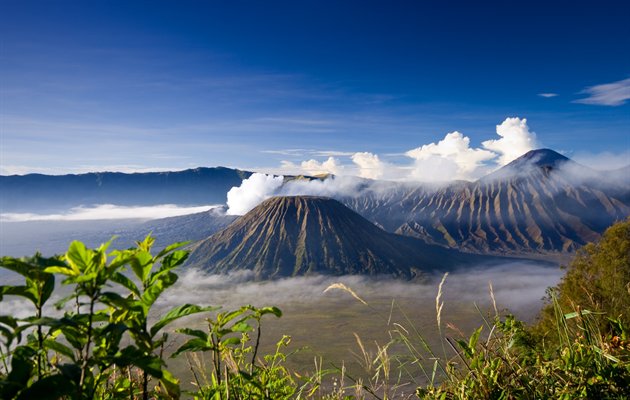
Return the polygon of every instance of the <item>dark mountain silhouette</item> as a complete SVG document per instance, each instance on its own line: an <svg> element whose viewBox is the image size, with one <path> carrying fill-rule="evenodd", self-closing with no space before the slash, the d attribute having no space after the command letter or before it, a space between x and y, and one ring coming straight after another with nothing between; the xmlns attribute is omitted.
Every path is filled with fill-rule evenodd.
<svg viewBox="0 0 630 400"><path fill-rule="evenodd" d="M213 273L225 273L249 269L260 279L315 274L367 274L371 275L386 274L408 278L419 276L428 271L450 268L467 263L483 261L487 259L425 244L419 240L386 232L335 200L322 197L297 196L293 197L276 197L267 200L223 230L195 245L188 261L188 265L201 268Z"/></svg>
<svg viewBox="0 0 630 400"><path fill-rule="evenodd" d="M103 172L58 176L37 174L0 176L0 211L5 212L35 211L40 212L64 209L81 205L103 204L130 205L148 205L167 204L192 205L221 204L225 202L226 194L233 186L239 186L243 180L250 176L251 172L220 167L216 168L197 168L174 172L127 173Z"/></svg>

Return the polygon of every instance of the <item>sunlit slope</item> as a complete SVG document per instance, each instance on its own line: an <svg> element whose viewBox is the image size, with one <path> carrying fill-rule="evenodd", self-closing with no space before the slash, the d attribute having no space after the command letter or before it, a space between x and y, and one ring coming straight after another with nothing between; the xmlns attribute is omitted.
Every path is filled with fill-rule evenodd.
<svg viewBox="0 0 630 400"><path fill-rule="evenodd" d="M189 265L199 267L215 273L224 273L242 270L252 270L258 278L267 278L313 274L388 274L408 278L420 275L424 272L474 262L482 262L481 258L426 244L419 240L386 232L335 200L322 197L297 196L293 197L276 197L267 200L222 231L197 244L194 248L189 260Z"/></svg>

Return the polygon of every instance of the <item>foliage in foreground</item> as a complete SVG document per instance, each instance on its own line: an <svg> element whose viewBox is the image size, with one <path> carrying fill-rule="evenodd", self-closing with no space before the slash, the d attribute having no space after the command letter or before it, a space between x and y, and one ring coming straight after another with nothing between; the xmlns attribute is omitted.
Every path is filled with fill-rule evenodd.
<svg viewBox="0 0 630 400"><path fill-rule="evenodd" d="M600 241L588 244L581 248L567 268L567 272L557 287L552 289L552 294L557 300L557 305L564 310L582 309L591 311L599 329L605 332L614 333L617 325L614 321L618 320L626 326L630 326L630 219L612 226L605 231ZM549 336L555 324L555 314L554 305L552 301L541 311L541 317L536 330L541 337Z"/></svg>
<svg viewBox="0 0 630 400"><path fill-rule="evenodd" d="M480 312L485 324L468 337L452 337L442 334L442 291L446 276L439 286L435 307L443 347L434 350L412 324L389 324L391 341L372 351L356 336L364 377L351 376L343 369L323 370L320 362L309 377L287 369L285 349L291 338L283 337L272 354L259 354L262 318L266 315L282 316L278 308L245 306L235 310L218 312L216 308L188 304L177 306L156 319L154 305L161 294L178 280L173 270L184 262L187 256L179 242L152 256L153 239L148 237L132 249L107 253L109 243L93 250L76 241L62 257L1 258L1 266L24 276L23 286L0 286L0 302L4 296L21 296L32 304L33 315L21 318L10 315L0 315L1 352L0 397L4 399L134 399L191 397L198 399L383 398L395 397L445 399L630 398L630 345L628 341L627 307L617 291L629 283L629 221L610 228L600 243L589 246L576 258L558 289L550 291L550 303L543 314L543 321L533 330L509 315L487 317ZM194 383L194 391L181 392L179 380L167 369L163 348L169 338L165 328L178 318L204 312L207 329L175 328L182 344L171 357L186 357ZM70 294L56 303L62 312L53 313L49 303L59 295L54 283L59 278ZM370 308L369 304L341 283L330 287L347 291ZM601 283L610 272L618 282ZM325 385L323 378L333 374L333 384ZM583 297L569 296L575 286ZM601 270L611 264L616 270Z"/></svg>

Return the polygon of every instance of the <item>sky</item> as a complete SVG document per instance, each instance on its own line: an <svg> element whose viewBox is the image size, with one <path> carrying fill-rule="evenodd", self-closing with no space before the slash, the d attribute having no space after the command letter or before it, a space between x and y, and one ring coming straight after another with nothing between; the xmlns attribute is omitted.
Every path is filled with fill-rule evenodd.
<svg viewBox="0 0 630 400"><path fill-rule="evenodd" d="M332 173L393 180L474 179L537 147L551 148L599 170L630 165L630 2L544 2L298 1L241 1L219 2L185 1L0 1L0 174L48 173L54 174L108 171L135 172L221 166L276 173Z"/></svg>

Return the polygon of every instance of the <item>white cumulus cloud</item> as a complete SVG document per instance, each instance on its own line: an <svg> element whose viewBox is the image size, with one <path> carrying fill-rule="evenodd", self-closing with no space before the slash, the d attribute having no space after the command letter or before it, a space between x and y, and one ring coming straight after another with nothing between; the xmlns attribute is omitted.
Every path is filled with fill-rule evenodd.
<svg viewBox="0 0 630 400"><path fill-rule="evenodd" d="M527 122L526 118L521 119L517 117L512 118L506 118L501 124L496 126L496 133L502 138L493 140L489 140L482 142L483 147L499 154L498 164L501 166L505 165L529 151L535 149L537 145L536 134L530 131Z"/></svg>
<svg viewBox="0 0 630 400"><path fill-rule="evenodd" d="M372 153L366 152L358 152L353 154L351 158L354 164L358 165L359 171L359 176L364 178L373 179L378 179L382 177L384 173L384 163L379 159L378 155Z"/></svg>
<svg viewBox="0 0 630 400"><path fill-rule="evenodd" d="M314 175L328 173L374 179L382 179L398 181L419 181L440 182L458 179L471 180L478 179L528 152L538 147L536 134L529 129L526 118L510 117L495 127L498 138L486 140L478 147L471 146L471 139L458 131L448 133L439 141L425 144L400 154L388 154L385 162L378 154L367 152L337 152L337 157L330 156L325 162L312 159L298 163L283 160L280 172L284 174L305 174ZM407 158L392 161L392 157L402 156Z"/></svg>
<svg viewBox="0 0 630 400"><path fill-rule="evenodd" d="M272 197L277 190L283 185L284 176L276 176L258 173L254 173L247 179L243 180L240 186L231 188L227 195L227 205L228 207L227 214L232 215L243 215L252 209L267 198Z"/></svg>
<svg viewBox="0 0 630 400"><path fill-rule="evenodd" d="M424 180L437 181L453 179L468 179L477 177L478 171L483 165L483 163L496 157L496 154L491 151L470 147L470 139L459 132L455 131L447 134L444 138L436 143L431 143L408 151L404 154L415 160L415 165L413 175L416 178Z"/></svg>
<svg viewBox="0 0 630 400"><path fill-rule="evenodd" d="M311 175L330 174L338 174L342 171L342 167L338 160L334 157L330 156L326 161L320 162L314 159L307 160L302 162L300 166L302 170Z"/></svg>

